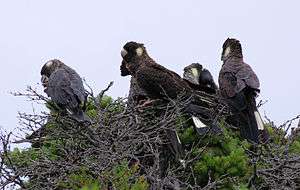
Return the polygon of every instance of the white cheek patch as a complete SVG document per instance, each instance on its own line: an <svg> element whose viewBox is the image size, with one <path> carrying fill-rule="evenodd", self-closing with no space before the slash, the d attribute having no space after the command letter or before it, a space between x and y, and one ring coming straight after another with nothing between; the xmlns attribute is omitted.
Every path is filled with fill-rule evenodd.
<svg viewBox="0 0 300 190"><path fill-rule="evenodd" d="M136 49L136 52L138 56L141 56L143 53L143 49L140 47Z"/></svg>
<svg viewBox="0 0 300 190"><path fill-rule="evenodd" d="M197 69L195 68L193 68L191 69L193 76L198 77L199 75L199 73Z"/></svg>
<svg viewBox="0 0 300 190"><path fill-rule="evenodd" d="M48 61L46 64L46 67L50 67L53 63L52 61Z"/></svg>
<svg viewBox="0 0 300 190"><path fill-rule="evenodd" d="M230 46L229 48L228 46L225 50L224 55L224 57L226 57L230 54L231 50Z"/></svg>

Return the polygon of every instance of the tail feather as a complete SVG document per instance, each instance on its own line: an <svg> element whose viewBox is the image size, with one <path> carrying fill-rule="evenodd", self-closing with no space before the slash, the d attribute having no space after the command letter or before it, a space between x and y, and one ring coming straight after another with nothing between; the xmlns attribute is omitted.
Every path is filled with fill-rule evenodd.
<svg viewBox="0 0 300 190"><path fill-rule="evenodd" d="M230 104L232 108L234 115L235 121L234 121L240 128L240 133L242 137L253 143L259 143L259 129L264 129L263 122L260 116L256 106L256 102L255 99L256 93L255 89L247 88L245 88L245 89L239 92L236 96L231 99Z"/></svg>
<svg viewBox="0 0 300 190"><path fill-rule="evenodd" d="M238 118L240 119L241 135L244 138L250 141L251 142L258 143L259 141L259 136L258 123L253 109L251 105L246 108L248 109L243 110L241 114L242 114L242 117Z"/></svg>
<svg viewBox="0 0 300 190"><path fill-rule="evenodd" d="M195 126L195 128L198 134L202 136L203 135L207 134L208 132L212 132L214 134L220 133L222 131L221 128L220 128L215 124L211 123L208 125L207 125L201 121L201 119L195 116L192 116L192 119Z"/></svg>
<svg viewBox="0 0 300 190"><path fill-rule="evenodd" d="M264 130L264 124L260 115L258 111L254 111L254 113L257 125L259 130Z"/></svg>
<svg viewBox="0 0 300 190"><path fill-rule="evenodd" d="M196 129L200 129L208 127L208 126L203 123L198 117L194 116L192 116L192 119L196 128Z"/></svg>
<svg viewBox="0 0 300 190"><path fill-rule="evenodd" d="M192 116L192 119L196 130L198 134L202 136L203 135L204 135L209 131L209 127L202 122L198 117L194 116Z"/></svg>
<svg viewBox="0 0 300 190"><path fill-rule="evenodd" d="M217 125L212 122L211 114L210 110L206 107L201 105L196 105L198 104L190 103L185 109L185 111L191 115L195 128L198 134L202 136L209 132L209 131L215 134L216 134L222 131L221 130Z"/></svg>
<svg viewBox="0 0 300 190"><path fill-rule="evenodd" d="M267 130L264 126L264 123L259 112L258 111L257 109L255 112L254 110L254 113L255 117L259 132L259 138L262 143L264 143L268 142L269 138L269 134Z"/></svg>
<svg viewBox="0 0 300 190"><path fill-rule="evenodd" d="M234 123L238 126L240 127L240 132L241 136L251 142L258 143L260 142L258 141L264 142L268 142L266 141L270 138L269 137L268 133L264 126L264 123L259 112L258 111L255 105L256 104L248 104L246 109L242 110L241 112L234 115L235 120Z"/></svg>

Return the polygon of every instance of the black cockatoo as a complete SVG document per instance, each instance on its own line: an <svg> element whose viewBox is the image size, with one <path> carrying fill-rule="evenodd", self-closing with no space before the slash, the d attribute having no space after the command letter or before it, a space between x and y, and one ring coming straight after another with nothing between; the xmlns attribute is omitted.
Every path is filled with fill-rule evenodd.
<svg viewBox="0 0 300 190"><path fill-rule="evenodd" d="M193 89L199 91L203 91L210 94L215 94L217 90L217 87L210 72L206 69L203 68L201 64L197 63L193 63L184 68L183 79L188 82L189 86Z"/></svg>
<svg viewBox="0 0 300 190"><path fill-rule="evenodd" d="M57 105L65 112L70 114L72 117L78 121L89 121L89 119L84 113L84 111L87 99L87 94L84 88L83 83L81 78L76 71L71 68L60 61L56 59L54 59L45 63L41 70L41 74L42 76L41 81L44 87L44 91L51 99Z"/></svg>
<svg viewBox="0 0 300 190"><path fill-rule="evenodd" d="M216 94L217 88L217 87L210 72L206 69L203 69L202 65L198 63L192 63L192 64L185 67L184 69L183 78L194 91L198 91L205 92L209 94ZM202 121L197 117L192 116L193 122L195 123L196 129L199 135L206 134L208 130L209 132L209 127L205 125L203 125L203 119L202 120ZM219 129L216 125L212 125L210 122L210 126L212 126L212 131L213 133L217 133L221 132L220 127ZM199 110L196 105L191 105L190 108L194 109ZM201 126L202 127L197 127L197 126Z"/></svg>
<svg viewBox="0 0 300 190"><path fill-rule="evenodd" d="M138 86L144 90L149 98L154 99L160 99L164 100L175 99L180 95L185 95L190 96L193 91L186 81L185 81L176 73L156 63L148 54L144 45L139 43L133 42L126 43L121 52L122 57L126 67L130 73L136 80ZM205 124L198 118L196 116L192 116L197 130L208 126ZM199 110L196 105L190 107L197 108L190 112L186 111L194 115L196 115ZM206 118L210 118L207 115ZM175 141L175 139L172 140Z"/></svg>
<svg viewBox="0 0 300 190"><path fill-rule="evenodd" d="M265 135L264 140L266 137L263 122L256 106L256 102L255 98L260 91L259 88L260 84L258 78L250 66L243 61L242 47L239 41L235 39L228 38L223 45L223 49L221 59L223 62L223 64L219 74L219 83L220 95L225 98L229 105L232 111L233 115L229 121L232 124L240 128L240 132L242 137L253 143L259 143L259 134L261 133Z"/></svg>
<svg viewBox="0 0 300 190"><path fill-rule="evenodd" d="M170 71L170 72L165 68L155 63L154 60L149 57L143 44L132 42L126 43L121 52L121 55L123 59L121 67L121 75L124 74L130 73L130 74L136 83L137 87L147 94L145 95L152 99L161 99L176 98L178 93L185 89L185 85L177 80L181 78L175 73ZM175 130L168 130L167 133L173 149L175 151L176 157L180 158L182 154L182 145L180 140ZM171 81L170 83L169 79L175 83L174 86L170 86Z"/></svg>
<svg viewBox="0 0 300 190"><path fill-rule="evenodd" d="M134 42L128 42L124 47L121 53L123 58L123 62L125 62L125 66L133 77L135 78L139 87L143 89L147 94L150 98L157 99L175 99L180 94L186 91L190 91L190 88L177 73L173 72L158 64L149 56L143 44L138 43Z"/></svg>

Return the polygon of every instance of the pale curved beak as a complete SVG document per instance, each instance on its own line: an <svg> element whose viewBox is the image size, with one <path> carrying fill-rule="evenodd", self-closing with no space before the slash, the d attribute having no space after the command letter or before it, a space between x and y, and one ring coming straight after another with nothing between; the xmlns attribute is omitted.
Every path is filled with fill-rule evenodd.
<svg viewBox="0 0 300 190"><path fill-rule="evenodd" d="M123 58L127 55L127 51L124 49L121 50L121 55Z"/></svg>

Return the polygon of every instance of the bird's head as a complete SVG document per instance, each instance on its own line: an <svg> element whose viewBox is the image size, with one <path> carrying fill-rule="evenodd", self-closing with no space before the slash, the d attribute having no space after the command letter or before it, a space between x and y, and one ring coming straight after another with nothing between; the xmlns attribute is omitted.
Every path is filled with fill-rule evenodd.
<svg viewBox="0 0 300 190"><path fill-rule="evenodd" d="M241 58L243 57L242 52L242 48L240 43L239 40L237 40L233 38L229 38L224 42L223 46L223 50L222 52L221 59L222 61L226 61L228 58L233 56L236 57Z"/></svg>
<svg viewBox="0 0 300 190"><path fill-rule="evenodd" d="M43 87L44 85L45 91L48 85L48 80L51 74L58 69L64 66L64 65L65 64L60 61L56 59L52 59L54 60L47 61L43 66L41 70L41 74L42 76L41 80Z"/></svg>
<svg viewBox="0 0 300 190"><path fill-rule="evenodd" d="M45 75L46 77L50 77L51 74L58 69L64 66L64 62L63 64L60 60L56 59L52 59L54 60L47 61L43 66L41 70L41 75Z"/></svg>
<svg viewBox="0 0 300 190"><path fill-rule="evenodd" d="M198 85L199 85L199 78L201 74L202 70L202 68L203 68L201 64L197 63L194 63L184 68L183 78L193 84Z"/></svg>
<svg viewBox="0 0 300 190"><path fill-rule="evenodd" d="M140 61L147 56L147 53L145 48L143 44L135 42L127 42L123 47L122 52L121 50L121 55L123 59L126 63L126 68L127 66L128 70L132 72L132 68L134 68L138 66L143 62Z"/></svg>

